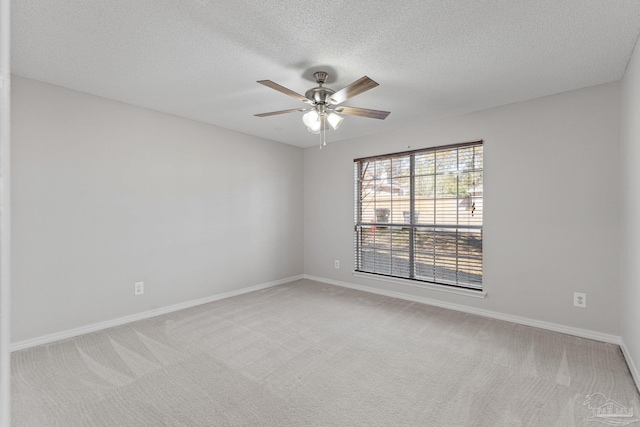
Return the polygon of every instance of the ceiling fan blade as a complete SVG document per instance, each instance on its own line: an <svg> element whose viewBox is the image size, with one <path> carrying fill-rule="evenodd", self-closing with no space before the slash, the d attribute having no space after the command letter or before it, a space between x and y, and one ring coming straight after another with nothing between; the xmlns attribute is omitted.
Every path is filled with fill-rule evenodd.
<svg viewBox="0 0 640 427"><path fill-rule="evenodd" d="M254 114L254 116L259 117L264 117L282 114L295 112L299 112L306 111L305 109L290 109L288 110L283 110L271 112L256 114Z"/></svg>
<svg viewBox="0 0 640 427"><path fill-rule="evenodd" d="M377 110L355 107L344 106L340 106L333 110L337 113L357 116L384 120L391 112L385 111Z"/></svg>
<svg viewBox="0 0 640 427"><path fill-rule="evenodd" d="M371 89L379 85L379 84L368 77L366 75L335 93L331 97L331 104L339 104L353 97Z"/></svg>
<svg viewBox="0 0 640 427"><path fill-rule="evenodd" d="M280 85L269 80L261 80L256 82L273 89L292 97L300 101L304 102L308 104L313 104L313 101L300 94Z"/></svg>

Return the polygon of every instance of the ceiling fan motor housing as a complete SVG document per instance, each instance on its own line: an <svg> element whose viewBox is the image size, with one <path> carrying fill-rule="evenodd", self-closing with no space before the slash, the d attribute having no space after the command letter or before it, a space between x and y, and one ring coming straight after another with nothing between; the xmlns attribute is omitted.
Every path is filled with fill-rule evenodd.
<svg viewBox="0 0 640 427"><path fill-rule="evenodd" d="M311 100L316 104L329 104L330 98L335 92L334 90L320 86L315 88L310 89L305 93L305 97Z"/></svg>
<svg viewBox="0 0 640 427"><path fill-rule="evenodd" d="M330 97L336 92L332 89L323 87L323 85L328 77L328 73L323 71L319 71L314 73L314 77L319 86L315 88L310 89L305 92L305 97L313 101L315 105L328 105L330 102Z"/></svg>

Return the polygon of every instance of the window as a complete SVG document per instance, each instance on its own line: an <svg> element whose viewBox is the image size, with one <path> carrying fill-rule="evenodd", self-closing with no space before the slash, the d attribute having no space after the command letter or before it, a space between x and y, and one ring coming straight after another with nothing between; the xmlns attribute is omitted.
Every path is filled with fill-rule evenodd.
<svg viewBox="0 0 640 427"><path fill-rule="evenodd" d="M355 271L473 289L482 290L483 178L483 143L474 142L354 160L355 182Z"/></svg>

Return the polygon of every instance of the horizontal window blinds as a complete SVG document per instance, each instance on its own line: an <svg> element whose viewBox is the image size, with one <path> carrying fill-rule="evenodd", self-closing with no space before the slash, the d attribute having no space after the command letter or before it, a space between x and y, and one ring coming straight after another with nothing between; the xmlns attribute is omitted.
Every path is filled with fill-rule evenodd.
<svg viewBox="0 0 640 427"><path fill-rule="evenodd" d="M357 271L474 289L482 290L483 176L483 142L476 142L354 160L355 202L355 267Z"/></svg>

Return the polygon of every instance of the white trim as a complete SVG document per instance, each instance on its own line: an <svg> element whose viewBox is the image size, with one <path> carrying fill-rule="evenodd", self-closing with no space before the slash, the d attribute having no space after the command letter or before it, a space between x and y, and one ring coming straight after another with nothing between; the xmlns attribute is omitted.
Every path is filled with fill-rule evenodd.
<svg viewBox="0 0 640 427"><path fill-rule="evenodd" d="M635 364L633 359L624 342L625 341L621 341L620 345L622 352L635 383L637 389L640 393L640 372Z"/></svg>
<svg viewBox="0 0 640 427"><path fill-rule="evenodd" d="M405 293L378 289L367 286L353 284L345 282L309 275L304 275L305 279L312 280L333 285L401 299L468 313L510 322L539 328L603 342L621 345L621 338L619 336L568 326L553 323L524 317L506 314L498 312L461 305L418 296L410 295Z"/></svg>
<svg viewBox="0 0 640 427"><path fill-rule="evenodd" d="M479 290L466 289L424 282L417 282L412 280L373 274L355 271L351 274L356 277L381 281L394 283L403 285L449 293L483 299L487 296L486 292Z"/></svg>
<svg viewBox="0 0 640 427"><path fill-rule="evenodd" d="M11 263L11 207L10 203L11 195L10 169L11 161L10 151L11 146L10 119L10 93L11 89L10 42L10 0L0 0L0 123L0 426L10 427L11 421L11 378L10 329L11 317L10 313Z"/></svg>
<svg viewBox="0 0 640 427"><path fill-rule="evenodd" d="M13 343L11 346L11 351L16 351L65 339L133 322L150 318L208 303L236 296L303 279L303 275L297 275L275 281L244 288L199 299L176 304L110 320L64 331Z"/></svg>

